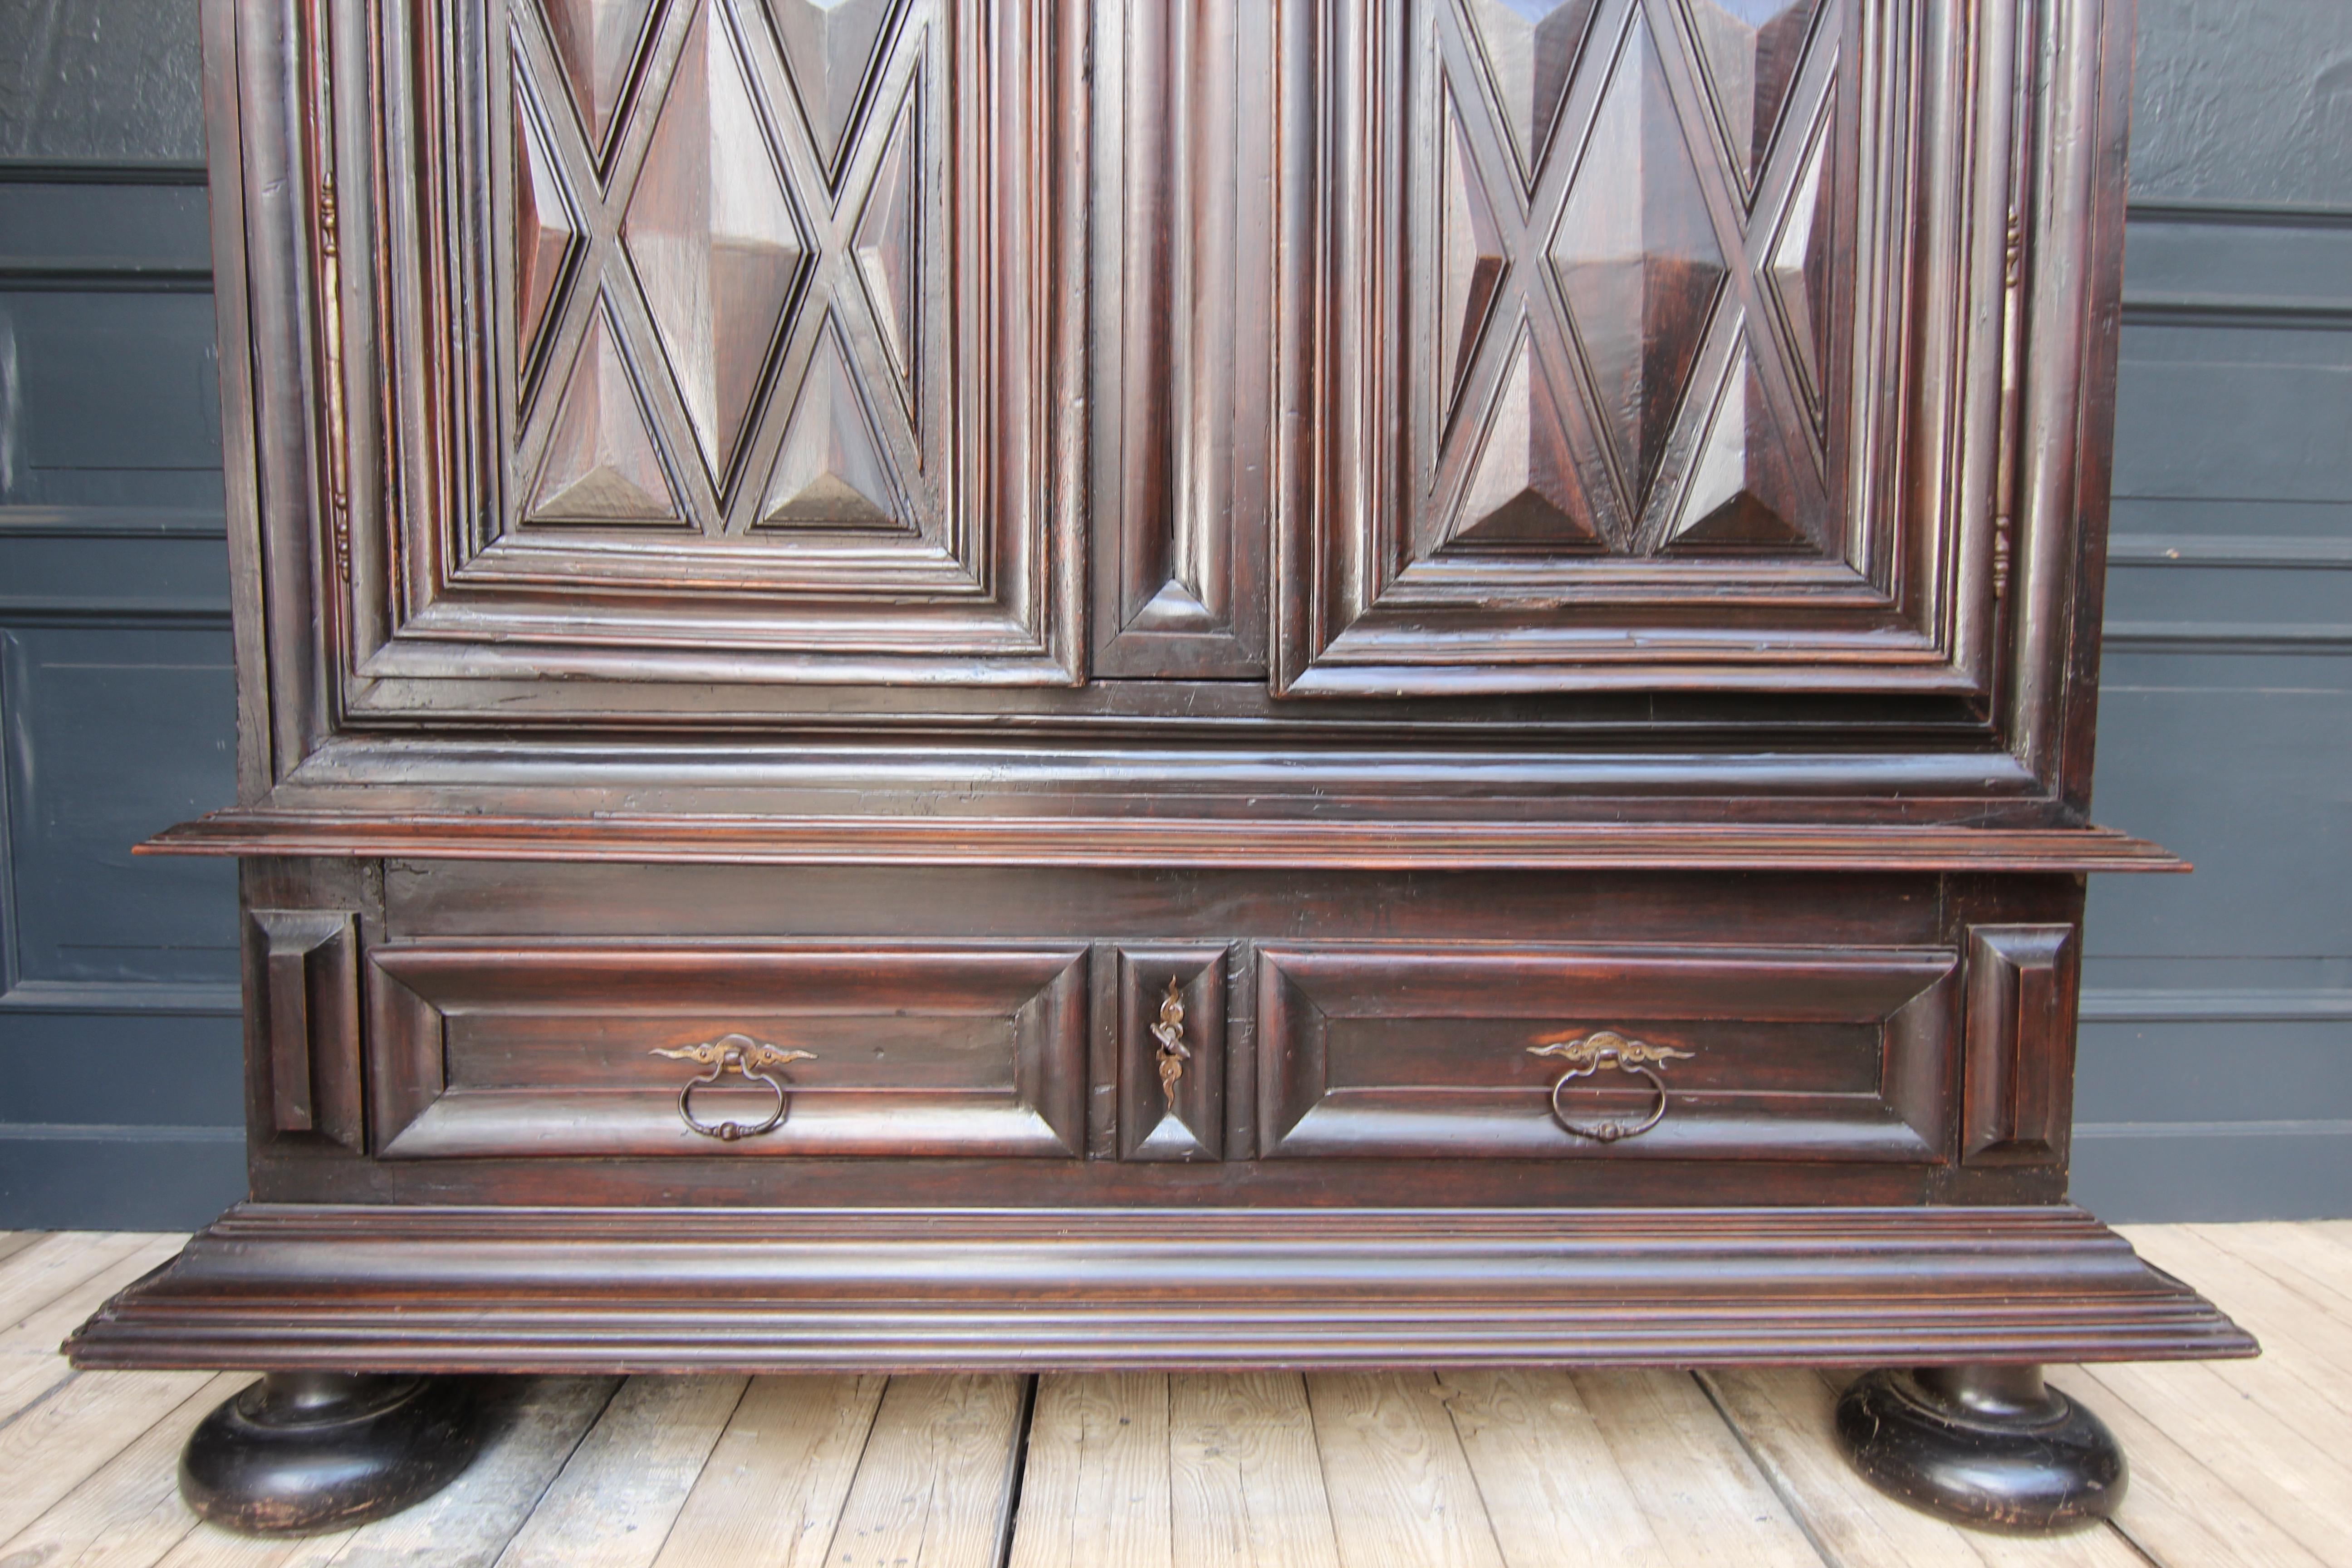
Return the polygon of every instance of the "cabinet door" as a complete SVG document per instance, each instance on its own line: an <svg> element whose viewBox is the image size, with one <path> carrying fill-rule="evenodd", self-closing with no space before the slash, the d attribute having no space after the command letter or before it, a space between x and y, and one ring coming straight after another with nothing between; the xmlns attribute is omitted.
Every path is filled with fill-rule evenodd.
<svg viewBox="0 0 2352 1568"><path fill-rule="evenodd" d="M1867 7L1854 0L1377 0L1323 7L1321 68L1292 84L1332 129L1321 157L1291 156L1287 235L1318 243L1325 263L1289 323L1302 395L1318 400L1317 438L1301 444L1282 552L1298 591L1284 605L1276 687L1295 695L1447 694L1631 687L1979 696L1987 687L1998 546L1994 500L2015 43L2005 6Z"/></svg>
<svg viewBox="0 0 2352 1568"><path fill-rule="evenodd" d="M582 713L673 712L693 699L679 683L872 680L965 684L1068 683L1077 574L1067 487L1051 472L1057 425L1076 398L1063 355L1081 283L1059 224L1081 220L1082 177L1054 153L1067 106L1059 0L972 7L937 0L444 0L393 26L387 79L415 87L350 97L381 114L390 199L370 223L383 284L382 349L393 368L380 438L394 458L388 484L370 489L363 387L353 399L354 510L336 521L353 710L459 711L494 700L483 682L519 679Z"/></svg>

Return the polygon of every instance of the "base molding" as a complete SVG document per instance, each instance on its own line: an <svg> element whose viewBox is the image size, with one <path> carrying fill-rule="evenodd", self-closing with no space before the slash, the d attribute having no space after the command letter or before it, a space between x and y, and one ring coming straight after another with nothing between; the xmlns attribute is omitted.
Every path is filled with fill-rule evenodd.
<svg viewBox="0 0 2352 1568"><path fill-rule="evenodd" d="M446 1372L603 1372L1507 1364L1926 1363L2229 1357L2256 1353L2253 1340L2190 1289L2141 1261L2124 1240L2078 1208L1202 1210L801 1210L427 1207L251 1204L233 1208L168 1266L121 1292L67 1343L75 1365Z"/></svg>

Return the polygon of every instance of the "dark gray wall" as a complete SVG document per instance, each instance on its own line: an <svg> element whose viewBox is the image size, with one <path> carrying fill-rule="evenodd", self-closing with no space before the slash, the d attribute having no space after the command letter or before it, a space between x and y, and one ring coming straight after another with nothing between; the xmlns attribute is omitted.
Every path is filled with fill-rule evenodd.
<svg viewBox="0 0 2352 1568"><path fill-rule="evenodd" d="M2197 863L2194 877L2095 879L2088 921L2074 1191L2114 1219L2352 1215L2352 7L2338 0L2142 0L2131 173L2132 197L2095 806L2101 819L2158 839Z"/></svg>
<svg viewBox="0 0 2352 1568"><path fill-rule="evenodd" d="M2112 573L2098 782L2099 816L2190 855L2196 877L2105 879L2093 891L2076 1148L2077 1194L2113 1219L2352 1214L2352 7L2338 0L2143 0ZM131 859L131 842L231 798L232 692L191 0L0 0L0 1226L194 1226L241 1190L233 881L223 866Z"/></svg>
<svg viewBox="0 0 2352 1568"><path fill-rule="evenodd" d="M0 0L0 1226L190 1226L240 1195L243 1183L234 879L226 866L131 859L128 847L148 832L232 799L234 716L209 263L192 0Z"/></svg>

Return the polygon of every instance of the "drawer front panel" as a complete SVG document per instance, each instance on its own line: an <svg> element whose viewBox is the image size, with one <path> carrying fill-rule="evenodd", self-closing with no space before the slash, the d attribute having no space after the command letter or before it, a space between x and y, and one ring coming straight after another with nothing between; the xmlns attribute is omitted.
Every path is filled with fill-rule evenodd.
<svg viewBox="0 0 2352 1568"><path fill-rule="evenodd" d="M380 1154L391 1158L564 1156L939 1155L1079 1157L1084 1146L1087 1055L1085 950L733 944L715 947L425 942L379 948L371 955L372 1069ZM695 1089L688 1108L705 1128L754 1129L782 1103L774 1127L730 1139L694 1130L680 1112L679 1090L716 1069L716 1081ZM717 1047L731 1036L782 1093L722 1064ZM759 1047L809 1054L773 1063L761 1060Z"/></svg>
<svg viewBox="0 0 2352 1568"><path fill-rule="evenodd" d="M1958 1008L1957 954L1938 949L1642 948L1454 945L1434 951L1365 943L1261 948L1258 965L1260 1156L1830 1159L1940 1164L1948 1158L1952 1047ZM1570 1131L1554 1113L1549 1091L1572 1061L1532 1054L1542 1044L1586 1040L1605 1032L1676 1053L1654 1066L1665 1092L1656 1125L1610 1142ZM1636 1125L1662 1105L1645 1078L1605 1065L1561 1091L1560 1112L1579 1126Z"/></svg>

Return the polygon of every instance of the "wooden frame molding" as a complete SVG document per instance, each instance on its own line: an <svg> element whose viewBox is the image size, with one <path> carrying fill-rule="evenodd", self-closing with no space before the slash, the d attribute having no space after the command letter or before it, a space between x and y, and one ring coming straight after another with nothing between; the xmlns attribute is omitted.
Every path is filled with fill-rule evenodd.
<svg viewBox="0 0 2352 1568"><path fill-rule="evenodd" d="M121 1294L68 1342L76 1364L89 1367L365 1367L444 1371L751 1371L1108 1367L1828 1363L2164 1359L2253 1354L2252 1341L2184 1286L2142 1263L2124 1241L2074 1207L1899 1209L1401 1210L814 1210L355 1207L244 1205L196 1238L174 1266Z"/></svg>
<svg viewBox="0 0 2352 1568"><path fill-rule="evenodd" d="M276 1133L314 1133L356 1152L363 1149L360 962L356 915L336 910L248 910L256 971L248 993L257 1001L256 1029L267 1043L268 1124Z"/></svg>

